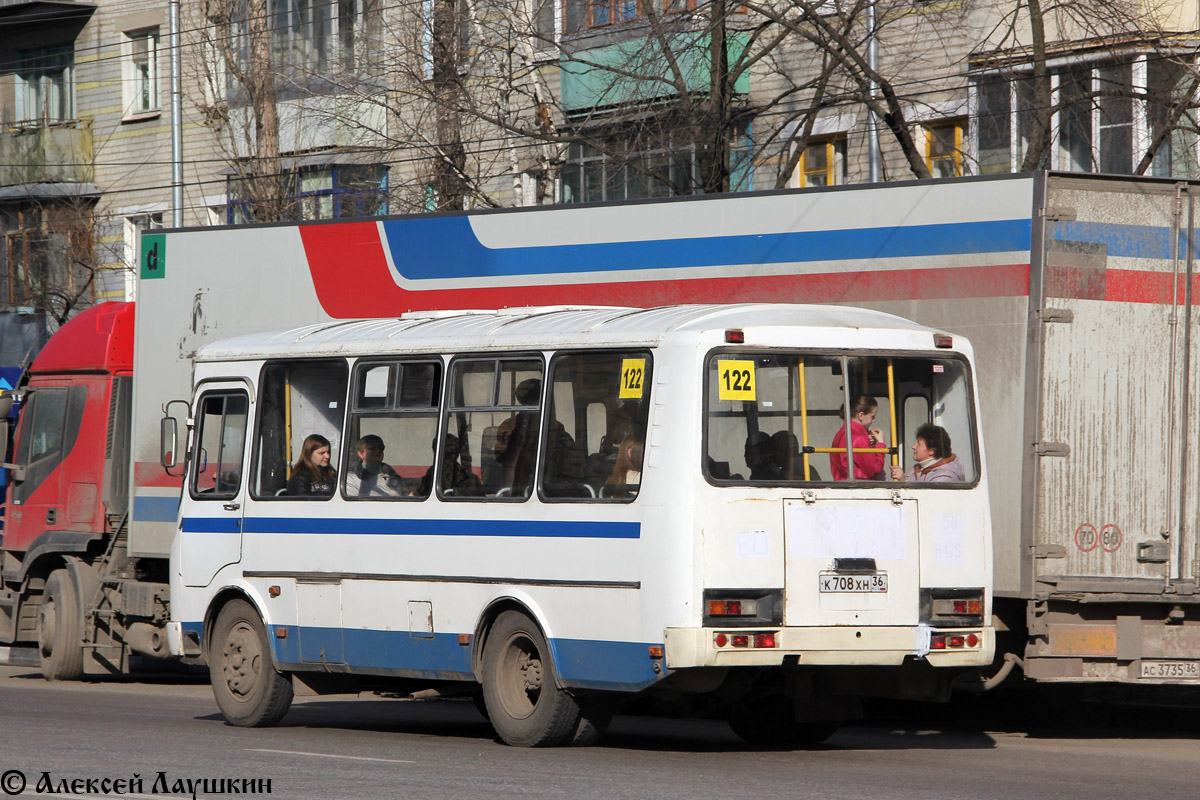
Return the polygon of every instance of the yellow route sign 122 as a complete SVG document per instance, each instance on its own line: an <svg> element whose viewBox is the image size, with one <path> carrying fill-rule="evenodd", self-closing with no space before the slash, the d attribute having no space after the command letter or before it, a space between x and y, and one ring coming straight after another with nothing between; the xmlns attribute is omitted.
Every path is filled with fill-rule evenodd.
<svg viewBox="0 0 1200 800"><path fill-rule="evenodd" d="M718 374L719 400L735 400L756 401L754 361L748 360L719 360L717 364Z"/></svg>

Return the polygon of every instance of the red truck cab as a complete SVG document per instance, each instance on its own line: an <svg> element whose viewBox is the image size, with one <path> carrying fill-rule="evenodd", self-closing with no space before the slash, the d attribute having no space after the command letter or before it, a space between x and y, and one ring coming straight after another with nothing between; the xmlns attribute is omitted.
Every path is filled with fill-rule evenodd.
<svg viewBox="0 0 1200 800"><path fill-rule="evenodd" d="M13 472L7 494L8 517L0 550L0 643L38 642L44 664L65 659L67 673L77 670L79 636L92 596L98 592L98 561L111 557L128 505L129 453L133 360L134 304L108 301L86 310L68 322L48 342L31 367L16 438Z"/></svg>

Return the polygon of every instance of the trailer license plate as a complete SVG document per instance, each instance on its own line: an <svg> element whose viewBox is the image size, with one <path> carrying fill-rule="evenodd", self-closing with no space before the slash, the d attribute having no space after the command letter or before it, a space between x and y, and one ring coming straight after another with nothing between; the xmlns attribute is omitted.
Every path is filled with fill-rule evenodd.
<svg viewBox="0 0 1200 800"><path fill-rule="evenodd" d="M1200 680L1200 661L1141 661L1140 666L1140 678L1170 679Z"/></svg>
<svg viewBox="0 0 1200 800"><path fill-rule="evenodd" d="M888 589L887 575L885 573L862 575L850 575L830 573L820 573L819 578L819 592L824 593L886 593Z"/></svg>

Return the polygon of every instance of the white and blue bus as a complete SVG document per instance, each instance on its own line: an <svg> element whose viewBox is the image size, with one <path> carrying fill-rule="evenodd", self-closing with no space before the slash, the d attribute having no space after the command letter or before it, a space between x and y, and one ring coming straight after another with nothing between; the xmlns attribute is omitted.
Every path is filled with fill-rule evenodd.
<svg viewBox="0 0 1200 800"><path fill-rule="evenodd" d="M515 746L581 744L600 736L619 698L644 691L708 695L704 704L748 740L820 741L867 696L945 697L952 677L993 660L991 527L971 349L967 341L879 312L831 306L744 304L641 309L564 307L413 313L390 319L338 321L207 344L195 356L184 490L171 555L170 650L206 658L219 708L233 725L271 725L285 715L295 693L338 693L383 688L477 696L501 739ZM163 464L174 471L176 433L165 419ZM925 447L956 467L932 481Z"/></svg>

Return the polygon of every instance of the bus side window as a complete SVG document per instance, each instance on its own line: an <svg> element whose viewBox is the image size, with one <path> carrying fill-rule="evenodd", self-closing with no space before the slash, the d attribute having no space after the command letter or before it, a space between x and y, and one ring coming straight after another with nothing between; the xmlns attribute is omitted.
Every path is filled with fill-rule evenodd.
<svg viewBox="0 0 1200 800"><path fill-rule="evenodd" d="M469 358L455 361L452 367L447 431L439 445L437 486L438 496L447 499L475 498L498 499L525 499L532 489L541 422L541 405L543 369L540 359L526 358L487 359Z"/></svg>
<svg viewBox="0 0 1200 800"><path fill-rule="evenodd" d="M550 417L541 467L540 496L546 501L627 501L636 497L640 487L650 389L651 356L648 352L562 352L551 363Z"/></svg>
<svg viewBox="0 0 1200 800"><path fill-rule="evenodd" d="M353 500L422 499L429 496L433 482L437 427L441 393L442 364L436 361L402 362L360 362L356 368L351 421L348 432L343 487L344 497Z"/></svg>
<svg viewBox="0 0 1200 800"><path fill-rule="evenodd" d="M348 374L348 368L344 360L270 362L263 367L259 384L259 415L250 485L253 499L264 500L287 497L287 483L301 455L304 441L311 434L321 435L331 443L330 468L338 468ZM308 499L326 499L328 494L308 496Z"/></svg>

